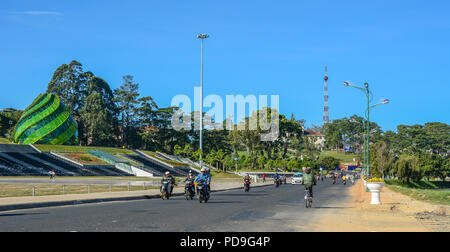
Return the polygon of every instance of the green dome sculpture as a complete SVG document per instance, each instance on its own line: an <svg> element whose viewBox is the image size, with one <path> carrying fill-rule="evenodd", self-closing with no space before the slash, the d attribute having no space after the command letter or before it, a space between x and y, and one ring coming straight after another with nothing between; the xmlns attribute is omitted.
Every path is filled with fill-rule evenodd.
<svg viewBox="0 0 450 252"><path fill-rule="evenodd" d="M49 94L40 94L28 108L23 113L15 127L14 140L17 143L26 145L27 144L52 144L56 145L65 144L74 144L78 142L78 126L76 122L69 113L68 111L57 95Z"/></svg>

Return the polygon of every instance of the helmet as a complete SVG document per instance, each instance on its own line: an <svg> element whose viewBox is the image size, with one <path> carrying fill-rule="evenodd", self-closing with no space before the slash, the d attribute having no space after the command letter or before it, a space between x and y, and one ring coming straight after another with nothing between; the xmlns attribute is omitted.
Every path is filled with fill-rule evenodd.
<svg viewBox="0 0 450 252"><path fill-rule="evenodd" d="M167 171L166 170L165 175L169 175L170 173L171 172Z"/></svg>
<svg viewBox="0 0 450 252"><path fill-rule="evenodd" d="M206 168L202 168L201 171L201 172L205 172L206 170Z"/></svg>

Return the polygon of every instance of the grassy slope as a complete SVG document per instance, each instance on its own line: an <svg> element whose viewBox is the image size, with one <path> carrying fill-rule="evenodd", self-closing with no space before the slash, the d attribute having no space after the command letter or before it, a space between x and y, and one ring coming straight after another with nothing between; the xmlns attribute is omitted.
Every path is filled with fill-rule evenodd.
<svg viewBox="0 0 450 252"><path fill-rule="evenodd" d="M8 139L4 138L0 138L0 144L12 144Z"/></svg>
<svg viewBox="0 0 450 252"><path fill-rule="evenodd" d="M135 154L134 152L128 149L115 148L107 147L90 147L78 146L58 145L35 145L39 150L47 152L53 151L56 152L70 152L81 153L85 153L89 150L98 150L106 152L114 155L115 154L119 153L124 154Z"/></svg>
<svg viewBox="0 0 450 252"><path fill-rule="evenodd" d="M450 205L450 190L448 190L450 187L450 182L438 182L428 181L412 182L407 184L396 180L386 180L386 186L390 189L394 191L399 192L415 199L437 204L446 205ZM445 190L439 190L443 188L448 188Z"/></svg>
<svg viewBox="0 0 450 252"><path fill-rule="evenodd" d="M335 158L341 160L341 162L352 162L354 157L357 162L360 159L358 154L354 154L350 153L350 154L345 153L336 151L323 151L320 155L320 157L325 157L330 156Z"/></svg>
<svg viewBox="0 0 450 252"><path fill-rule="evenodd" d="M168 160L164 158L157 156L154 152L150 151L140 150L142 152L159 160L168 164L175 166L189 166L189 165L184 163L173 160Z"/></svg>

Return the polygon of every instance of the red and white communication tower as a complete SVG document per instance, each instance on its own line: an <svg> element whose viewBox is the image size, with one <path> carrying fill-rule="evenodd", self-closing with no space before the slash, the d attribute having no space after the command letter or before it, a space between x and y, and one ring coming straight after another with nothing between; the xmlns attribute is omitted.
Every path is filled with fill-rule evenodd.
<svg viewBox="0 0 450 252"><path fill-rule="evenodd" d="M323 121L323 125L325 125L327 123L329 123L329 115L328 98L328 87L327 80L328 82L327 69L327 65L325 68L325 74L324 81L325 79L324 90L324 104Z"/></svg>

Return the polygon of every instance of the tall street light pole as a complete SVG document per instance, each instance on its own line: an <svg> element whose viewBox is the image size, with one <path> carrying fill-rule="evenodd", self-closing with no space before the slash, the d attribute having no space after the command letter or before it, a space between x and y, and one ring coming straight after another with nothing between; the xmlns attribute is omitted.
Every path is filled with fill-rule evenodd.
<svg viewBox="0 0 450 252"><path fill-rule="evenodd" d="M199 147L201 152L200 155L200 165L201 169L203 167L202 152L203 128L203 40L209 37L209 35L205 34L198 34L196 38L201 39L201 82L200 101L200 135L199 142L200 140Z"/></svg>
<svg viewBox="0 0 450 252"><path fill-rule="evenodd" d="M370 109L382 104L386 104L390 102L387 98L378 103L374 105L370 106L370 102L372 101L373 95L369 88L369 86L367 82L364 83L364 88L357 86L352 83L348 81L346 81L345 83L344 81L344 86L348 86L356 88L362 91L362 92L366 94L367 101L367 105L366 112L365 111L366 118L365 122L366 124L366 128L365 126L366 133L364 137L364 160L365 166L363 170L363 174L366 178L370 176L370 143L369 139L370 131Z"/></svg>

